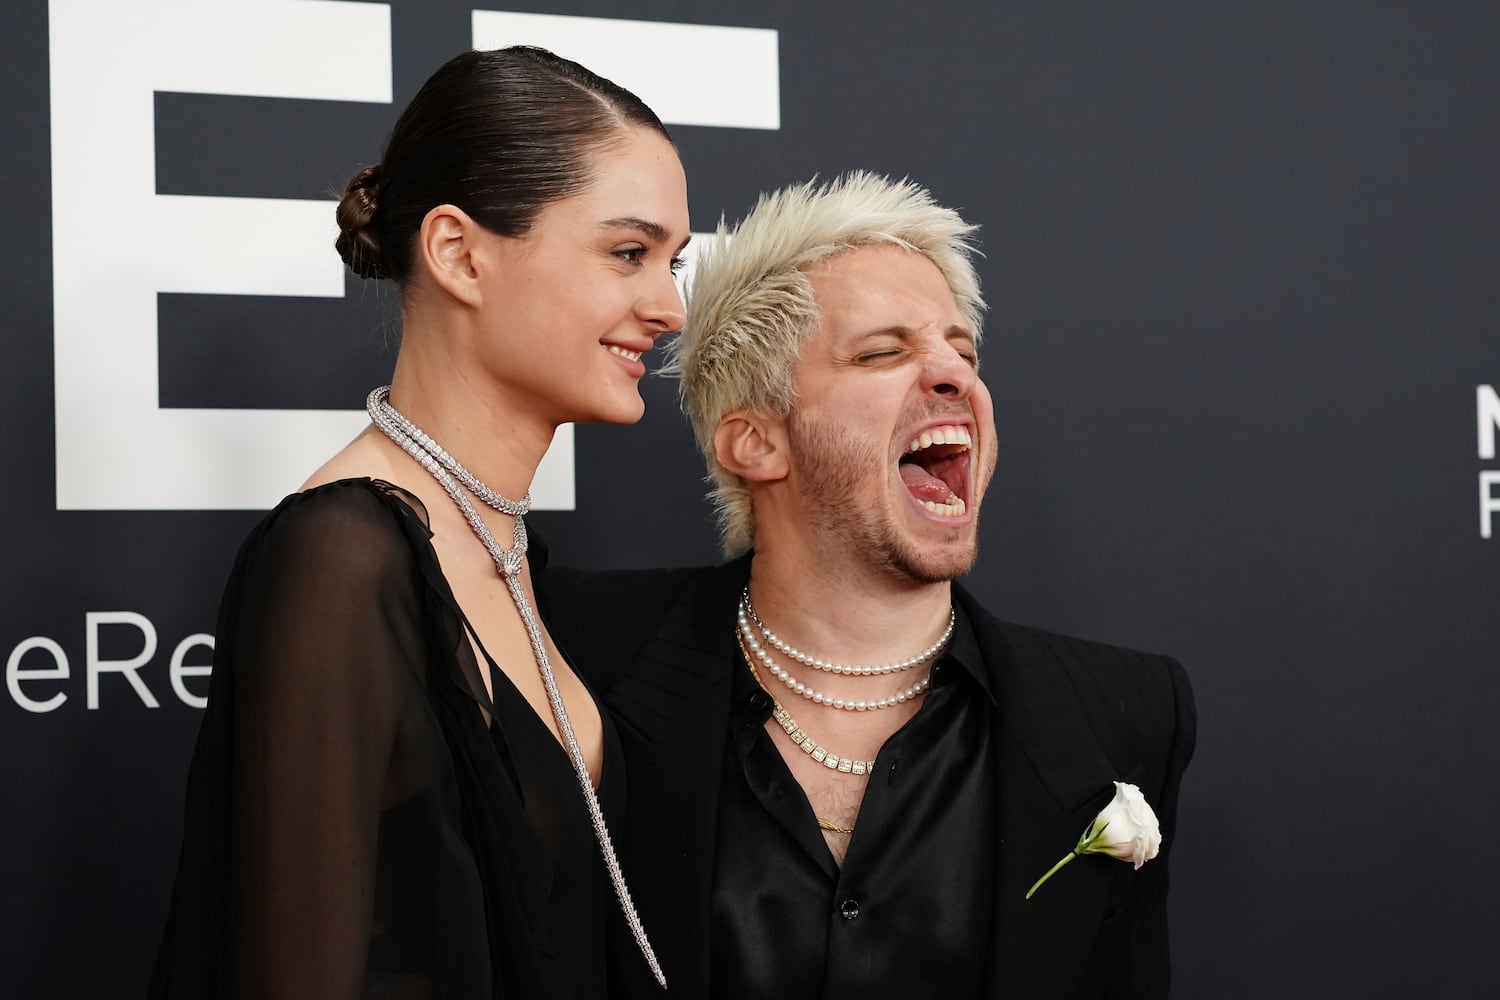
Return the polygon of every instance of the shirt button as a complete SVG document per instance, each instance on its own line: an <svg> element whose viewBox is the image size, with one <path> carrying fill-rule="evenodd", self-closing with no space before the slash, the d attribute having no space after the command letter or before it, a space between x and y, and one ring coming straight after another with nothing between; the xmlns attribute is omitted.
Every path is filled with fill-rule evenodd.
<svg viewBox="0 0 1500 1000"><path fill-rule="evenodd" d="M769 699L767 695L764 691L756 691L750 696L749 703L752 709L759 711L766 709L769 705Z"/></svg>
<svg viewBox="0 0 1500 1000"><path fill-rule="evenodd" d="M847 920L854 920L859 916L860 910L858 902L853 899L844 900L840 907L840 913L843 918Z"/></svg>

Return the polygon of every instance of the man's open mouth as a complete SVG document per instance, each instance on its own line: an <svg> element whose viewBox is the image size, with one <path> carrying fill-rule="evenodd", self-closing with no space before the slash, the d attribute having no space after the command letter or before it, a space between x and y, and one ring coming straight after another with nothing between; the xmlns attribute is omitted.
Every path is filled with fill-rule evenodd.
<svg viewBox="0 0 1500 1000"><path fill-rule="evenodd" d="M971 436L969 429L961 425L939 425L924 430L912 440L899 460L899 474L909 493L928 511L938 516L955 518L963 516L967 509L969 479Z"/></svg>

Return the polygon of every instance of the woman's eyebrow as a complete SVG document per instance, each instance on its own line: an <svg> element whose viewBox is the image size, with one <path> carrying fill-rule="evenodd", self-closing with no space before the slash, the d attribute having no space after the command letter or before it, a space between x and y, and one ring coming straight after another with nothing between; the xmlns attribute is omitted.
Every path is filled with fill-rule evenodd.
<svg viewBox="0 0 1500 1000"><path fill-rule="evenodd" d="M643 233L655 241L663 243L670 239L670 233L666 227L654 221L638 217L620 217L606 220L600 224L600 228L608 230L627 229ZM690 233L676 249L675 253L680 253L692 239Z"/></svg>
<svg viewBox="0 0 1500 1000"><path fill-rule="evenodd" d="M630 229L642 232L658 242L666 241L670 236L666 227L654 221L637 217L620 217L607 220L601 223L601 228L608 229Z"/></svg>

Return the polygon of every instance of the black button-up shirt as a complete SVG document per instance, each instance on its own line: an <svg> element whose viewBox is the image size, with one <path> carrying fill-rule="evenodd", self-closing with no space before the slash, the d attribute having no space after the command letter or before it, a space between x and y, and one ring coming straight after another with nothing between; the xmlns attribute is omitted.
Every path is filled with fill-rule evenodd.
<svg viewBox="0 0 1500 1000"><path fill-rule="evenodd" d="M842 869L833 859L807 799L780 754L765 726L772 704L743 663L736 677L719 812L712 911L711 994L717 1000L914 997L979 997L985 983L993 908L997 828L994 701L971 624L960 608L950 646L933 668L931 688L917 714L886 741L875 760ZM777 693L794 716L799 706Z"/></svg>

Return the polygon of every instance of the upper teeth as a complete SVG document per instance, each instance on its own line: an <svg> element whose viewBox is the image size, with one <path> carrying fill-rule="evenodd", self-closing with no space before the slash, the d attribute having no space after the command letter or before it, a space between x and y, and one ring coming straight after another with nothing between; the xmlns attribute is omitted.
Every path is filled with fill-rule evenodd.
<svg viewBox="0 0 1500 1000"><path fill-rule="evenodd" d="M635 351L631 351L617 345L605 345L610 352L632 361L638 361L641 356L641 352Z"/></svg>
<svg viewBox="0 0 1500 1000"><path fill-rule="evenodd" d="M937 444L954 444L968 446L972 443L970 435L966 427L955 425L943 425L925 430L910 442L906 449L907 453L919 451Z"/></svg>

